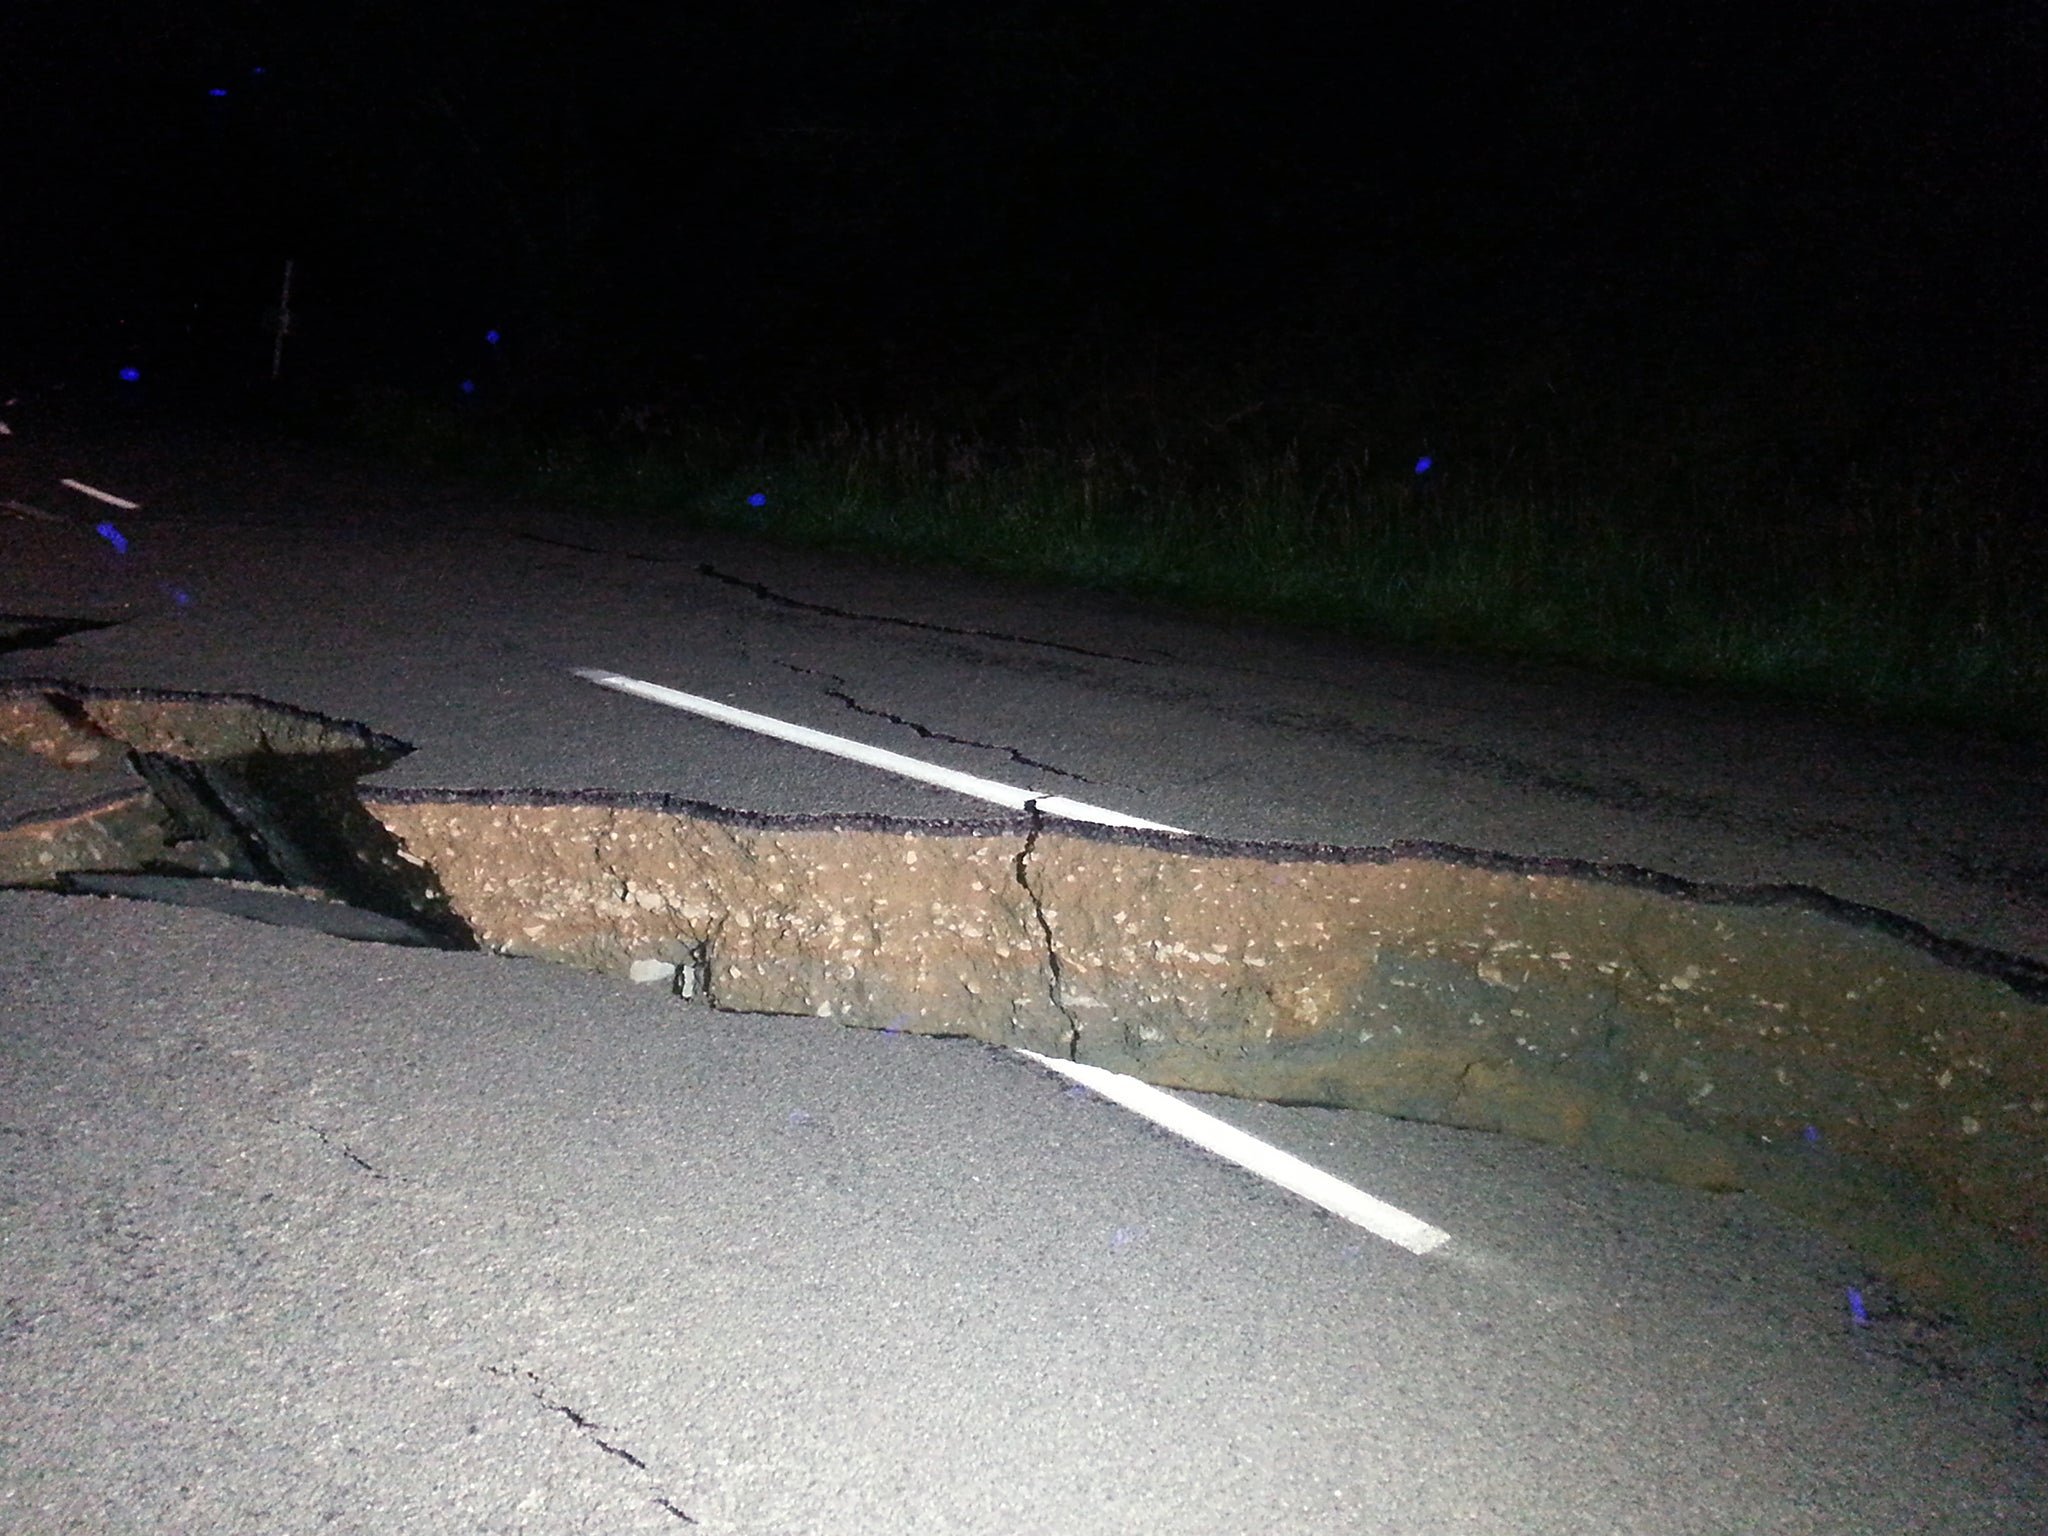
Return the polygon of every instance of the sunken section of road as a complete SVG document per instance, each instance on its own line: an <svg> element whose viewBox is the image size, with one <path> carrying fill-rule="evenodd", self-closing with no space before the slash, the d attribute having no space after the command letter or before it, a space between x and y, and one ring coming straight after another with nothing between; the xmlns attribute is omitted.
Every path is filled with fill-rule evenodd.
<svg viewBox="0 0 2048 1536"><path fill-rule="evenodd" d="M2048 969L1941 940L1906 921L1803 890L1706 888L1636 871L1413 845L1374 849L1245 844L1027 819L947 823L758 816L659 796L360 790L354 783L406 750L373 732L249 699L107 693L44 682L0 690L0 739L39 764L45 813L0 823L0 883L87 890L125 872L233 876L244 886L309 888L436 937L635 977L668 976L727 1010L829 1017L857 1026L967 1035L1126 1072L1165 1086L1373 1111L1561 1143L1614 1167L1704 1188L1750 1189L1855 1243L1903 1284L2048 1355ZM112 762L135 779L66 804L50 796L49 773L104 773Z"/></svg>
<svg viewBox="0 0 2048 1536"><path fill-rule="evenodd" d="M285 926L316 928L350 938L469 949L474 941L433 880L360 805L355 781L396 761L409 748L365 728L250 698L80 689L60 682L27 680L0 689L0 884L195 904Z"/></svg>

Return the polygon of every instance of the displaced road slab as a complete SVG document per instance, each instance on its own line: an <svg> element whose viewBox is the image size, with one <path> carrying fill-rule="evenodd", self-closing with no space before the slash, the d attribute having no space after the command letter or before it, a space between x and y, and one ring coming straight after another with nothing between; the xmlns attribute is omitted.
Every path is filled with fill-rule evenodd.
<svg viewBox="0 0 2048 1536"><path fill-rule="evenodd" d="M1615 1169L1708 1189L1750 1189L1858 1246L1921 1296L2048 1355L2048 1249L2033 1218L2048 1200L2048 970L1798 888L1707 888L1632 869L1411 844L1376 850L1237 843L1047 815L1059 801L991 785L1030 815L982 823L863 817L768 817L657 796L362 791L350 784L405 750L385 737L258 701L94 690L51 683L0 685L0 738L56 765L126 746L160 802L153 817L130 802L0 830L0 864L19 884L170 899L343 934L324 914L353 912L412 941L483 948L671 984L729 1010L823 1017L862 1027L964 1035L1178 1086L1508 1132L1572 1148ZM921 776L920 764L884 753L873 760ZM122 826L142 834L108 853ZM251 878L286 888L258 898Z"/></svg>

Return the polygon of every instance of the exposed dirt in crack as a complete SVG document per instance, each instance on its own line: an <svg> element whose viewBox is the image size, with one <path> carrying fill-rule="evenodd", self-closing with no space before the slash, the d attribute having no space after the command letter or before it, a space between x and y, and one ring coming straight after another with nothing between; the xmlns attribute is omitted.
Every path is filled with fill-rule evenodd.
<svg viewBox="0 0 2048 1536"><path fill-rule="evenodd" d="M77 800L0 826L0 883L60 888L125 874L208 876L380 910L457 944L690 983L727 1011L814 1015L860 1026L979 1038L1132 1073L1163 1085L1350 1108L1514 1134L1571 1147L1609 1166L1711 1189L1749 1188L1855 1243L1902 1283L2048 1353L2048 967L1946 940L1904 919L1795 887L1719 889L1645 872L1418 844L1371 849L1236 843L1026 819L946 822L758 815L665 796L357 789L407 748L374 732L258 699L100 691L44 680L0 688L0 759L80 779Z"/></svg>
<svg viewBox="0 0 2048 1536"><path fill-rule="evenodd" d="M1235 844L1034 822L924 823L860 817L764 817L665 797L409 794L375 799L371 808L443 875L458 907L488 946L622 973L638 960L700 964L720 1006L979 1038L1110 1067L1170 1086L1375 1111L1558 1142L1611 1166L1708 1189L1751 1188L1857 1242L1930 1289L2007 1293L2043 1327L2043 1245L2033 1236L2048 1145L2048 1098L2038 1097L2048 1046L2048 986L2025 961L1964 950L1901 921L1798 891L1695 888L1651 874L1416 845L1371 850ZM1824 1167L1803 1151L1802 1130L1824 1125L1834 1160Z"/></svg>

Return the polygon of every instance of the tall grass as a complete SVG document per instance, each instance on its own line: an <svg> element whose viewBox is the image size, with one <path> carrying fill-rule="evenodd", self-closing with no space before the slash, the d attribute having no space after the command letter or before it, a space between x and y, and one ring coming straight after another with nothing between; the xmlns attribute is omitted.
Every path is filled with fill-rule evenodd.
<svg viewBox="0 0 2048 1536"><path fill-rule="evenodd" d="M962 411L868 417L819 410L769 430L708 414L635 408L587 415L580 425L477 432L427 412L393 412L375 434L416 454L492 468L555 497L801 544L863 550L1025 578L1125 592L1197 609L1424 645L1582 665L1635 676L1750 689L1898 720L2048 739L2048 527L2011 477L1941 468L1933 455L1900 450L1874 462L1829 464L1681 420L1661 436L1500 418L1426 435L1410 422L1380 429L1342 406L1160 407L1157 396L1098 397L1003 420Z"/></svg>

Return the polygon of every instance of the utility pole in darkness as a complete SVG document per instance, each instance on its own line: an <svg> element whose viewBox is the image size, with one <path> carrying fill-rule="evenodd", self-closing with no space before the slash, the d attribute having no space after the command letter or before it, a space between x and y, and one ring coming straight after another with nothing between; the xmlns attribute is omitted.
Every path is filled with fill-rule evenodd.
<svg viewBox="0 0 2048 1536"><path fill-rule="evenodd" d="M294 262L287 258L284 269L280 303L275 313L272 378L275 382L280 376L283 350L285 339L291 332L290 299Z"/></svg>

